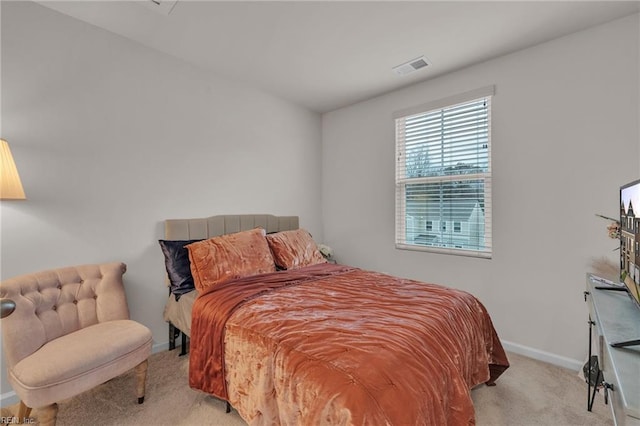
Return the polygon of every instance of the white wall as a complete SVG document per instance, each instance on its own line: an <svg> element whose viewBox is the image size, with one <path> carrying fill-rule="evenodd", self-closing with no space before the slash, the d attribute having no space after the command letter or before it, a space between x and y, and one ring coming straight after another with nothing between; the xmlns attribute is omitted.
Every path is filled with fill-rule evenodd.
<svg viewBox="0 0 640 426"><path fill-rule="evenodd" d="M0 278L71 264L120 260L127 263L126 286L133 318L152 328L157 343L166 342L166 327L161 317L165 296L162 257L155 241L162 236L162 221L166 218L245 212L301 215L301 224L321 239L331 244L341 262L462 288L474 293L487 305L502 339L560 358L581 362L586 352L586 309L581 294L590 257L606 255L615 260L614 242L606 237L606 222L593 216L595 212L617 216L617 186L639 177L640 16L622 19L324 115L321 127L319 116L262 92L220 78L106 32L28 2L1 2L1 132L11 145L29 200L0 203ZM489 84L497 85L493 108L494 210L494 259L485 260L394 250L394 139L392 112ZM9 392L2 363L1 393Z"/></svg>
<svg viewBox="0 0 640 426"><path fill-rule="evenodd" d="M119 260L127 263L126 288L132 318L152 328L155 343L167 342L167 328L161 317L168 290L164 287L163 258L156 239L163 237L163 219L242 213L266 213L300 216L301 224L321 240L320 182L321 116L270 95L218 77L104 31L31 3L2 1L2 138L8 140L19 169L28 201L1 203L1 279L58 266ZM1 393L9 392L3 363Z"/></svg>
<svg viewBox="0 0 640 426"><path fill-rule="evenodd" d="M574 367L587 357L587 311L582 294L590 258L605 256L617 260L616 242L606 236L607 221L596 217L595 213L618 217L618 186L639 177L639 17L631 16L462 70L323 115L323 212L325 241L332 246L338 259L345 263L460 288L474 293L487 307L501 338L512 343L508 348ZM394 128L392 112L492 84L496 85L492 114L494 254L491 260L399 250L394 249Z"/></svg>

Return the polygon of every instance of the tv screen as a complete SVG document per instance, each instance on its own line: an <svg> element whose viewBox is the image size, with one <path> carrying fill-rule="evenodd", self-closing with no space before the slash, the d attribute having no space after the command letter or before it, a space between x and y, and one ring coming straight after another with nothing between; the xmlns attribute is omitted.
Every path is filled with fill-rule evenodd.
<svg viewBox="0 0 640 426"><path fill-rule="evenodd" d="M620 258L621 280L627 288L627 292L640 308L640 179L622 186L620 189Z"/></svg>

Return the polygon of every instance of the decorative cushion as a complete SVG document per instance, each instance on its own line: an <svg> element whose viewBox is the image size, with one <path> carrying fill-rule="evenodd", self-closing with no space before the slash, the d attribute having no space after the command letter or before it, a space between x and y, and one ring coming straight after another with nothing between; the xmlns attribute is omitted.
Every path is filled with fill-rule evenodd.
<svg viewBox="0 0 640 426"><path fill-rule="evenodd" d="M267 235L266 238L273 255L276 265L280 268L289 270L321 263L326 263L327 261L319 251L315 242L309 232L303 229L284 231Z"/></svg>
<svg viewBox="0 0 640 426"><path fill-rule="evenodd" d="M192 243L203 240L158 240L165 258L165 265L170 283L170 292L174 295L176 300L179 300L180 296L195 289L193 277L191 271L188 251L185 246Z"/></svg>
<svg viewBox="0 0 640 426"><path fill-rule="evenodd" d="M223 235L187 245L195 287L201 293L208 288L234 279L276 271L273 258L265 237L265 231L259 227L252 230Z"/></svg>

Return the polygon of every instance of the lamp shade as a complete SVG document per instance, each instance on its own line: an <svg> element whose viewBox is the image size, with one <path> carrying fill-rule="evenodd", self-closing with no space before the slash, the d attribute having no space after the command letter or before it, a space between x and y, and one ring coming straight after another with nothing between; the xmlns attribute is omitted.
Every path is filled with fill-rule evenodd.
<svg viewBox="0 0 640 426"><path fill-rule="evenodd" d="M20 179L17 169L8 144L5 140L0 139L0 199L5 200L22 200L26 198Z"/></svg>

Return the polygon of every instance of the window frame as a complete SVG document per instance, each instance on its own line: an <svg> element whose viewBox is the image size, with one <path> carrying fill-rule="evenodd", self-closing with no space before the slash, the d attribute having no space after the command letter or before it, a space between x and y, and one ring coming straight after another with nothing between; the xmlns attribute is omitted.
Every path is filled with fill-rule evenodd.
<svg viewBox="0 0 640 426"><path fill-rule="evenodd" d="M397 249L432 252L490 259L493 253L492 212L492 196L491 185L493 169L491 156L492 146L492 102L496 87L492 85L402 110L393 114L396 130L395 137L396 141L396 208L395 212L396 220L395 245ZM477 173L433 176L428 178L409 178L406 173L406 163L403 163L403 168L399 168L400 161L407 161L399 153L399 148L403 142L403 152L407 150L403 132L401 139L399 135L401 126L404 133L404 123L399 127L399 122L415 115L432 113L462 104L478 101L484 99L488 102L487 111L487 172ZM407 239L407 227L406 220L407 200L406 189L408 184L432 181L442 183L458 181L472 181L477 180L482 181L484 201L484 247L478 250L469 248L456 248L457 242L451 242L450 247L438 247L443 244L426 245L410 243ZM405 173L403 177L399 177L401 173Z"/></svg>

